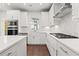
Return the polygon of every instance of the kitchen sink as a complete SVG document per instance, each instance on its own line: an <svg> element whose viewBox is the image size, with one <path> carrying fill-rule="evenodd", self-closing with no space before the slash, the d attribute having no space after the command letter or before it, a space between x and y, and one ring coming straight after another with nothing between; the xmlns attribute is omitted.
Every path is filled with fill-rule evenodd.
<svg viewBox="0 0 79 59"><path fill-rule="evenodd" d="M77 38L78 40L78 37L74 36L61 33L49 33L52 35L60 39L62 38L66 39L69 38L74 39L72 38Z"/></svg>

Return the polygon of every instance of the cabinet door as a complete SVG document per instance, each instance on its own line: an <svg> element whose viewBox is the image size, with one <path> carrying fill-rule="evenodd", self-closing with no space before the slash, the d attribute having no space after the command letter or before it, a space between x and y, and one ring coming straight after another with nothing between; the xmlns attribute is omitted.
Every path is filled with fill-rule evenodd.
<svg viewBox="0 0 79 59"><path fill-rule="evenodd" d="M28 19L27 12L21 12L20 14L19 27L19 32L22 33L27 33L28 29L27 26L28 28Z"/></svg>
<svg viewBox="0 0 79 59"><path fill-rule="evenodd" d="M41 44L46 44L47 36L47 34L43 32L42 32L40 33L39 34L40 38L39 39Z"/></svg>
<svg viewBox="0 0 79 59"><path fill-rule="evenodd" d="M32 31L31 30L28 34L28 44L35 44L35 33Z"/></svg>
<svg viewBox="0 0 79 59"><path fill-rule="evenodd" d="M24 40L22 40L16 44L17 56L26 56L27 54L27 47L26 42L26 38L26 37L22 39Z"/></svg>
<svg viewBox="0 0 79 59"><path fill-rule="evenodd" d="M59 42L57 42L58 47L57 50L57 56L69 56L68 50L69 52L68 48L67 48L62 44Z"/></svg>
<svg viewBox="0 0 79 59"><path fill-rule="evenodd" d="M57 56L69 56L69 54L62 48L58 48L58 51Z"/></svg>
<svg viewBox="0 0 79 59"><path fill-rule="evenodd" d="M19 20L20 18L20 11L18 10L8 10L6 16L6 20Z"/></svg>
<svg viewBox="0 0 79 59"><path fill-rule="evenodd" d="M40 25L43 26L48 26L49 23L48 18L48 12L41 12L41 16Z"/></svg>
<svg viewBox="0 0 79 59"><path fill-rule="evenodd" d="M48 41L47 44L47 46L51 56L56 56L56 51L52 44Z"/></svg>
<svg viewBox="0 0 79 59"><path fill-rule="evenodd" d="M49 35L48 34L47 42L47 46L49 51L51 55L51 56L55 56L56 54L56 42L54 38L53 38Z"/></svg>
<svg viewBox="0 0 79 59"><path fill-rule="evenodd" d="M24 39L18 42L14 45L6 50L0 54L0 56L26 56L27 54L27 47L26 42L26 38L22 38Z"/></svg>
<svg viewBox="0 0 79 59"><path fill-rule="evenodd" d="M53 19L54 13L54 5L52 5L51 9L49 11L49 24L50 26L54 24L54 17Z"/></svg>
<svg viewBox="0 0 79 59"><path fill-rule="evenodd" d="M64 46L58 41L57 42L57 48L58 46L57 51L57 56L68 56L69 54L68 53L68 49Z"/></svg>
<svg viewBox="0 0 79 59"><path fill-rule="evenodd" d="M28 13L26 12L21 12L20 15L21 19L20 20L20 25L23 26L27 26L28 24Z"/></svg>
<svg viewBox="0 0 79 59"><path fill-rule="evenodd" d="M15 46L13 46L11 47L0 54L0 56L17 56L17 51Z"/></svg>
<svg viewBox="0 0 79 59"><path fill-rule="evenodd" d="M79 54L78 54L73 50L65 45L59 42L57 42L57 47L58 45L57 51L57 55L60 56L78 56Z"/></svg>
<svg viewBox="0 0 79 59"><path fill-rule="evenodd" d="M46 38L45 33L36 32L32 32L28 34L28 44L46 44Z"/></svg>
<svg viewBox="0 0 79 59"><path fill-rule="evenodd" d="M40 33L39 32L35 32L35 36L34 34L35 40L35 44L41 44L40 35Z"/></svg>
<svg viewBox="0 0 79 59"><path fill-rule="evenodd" d="M56 48L56 39L54 37L50 36L49 35L49 39L48 39L50 42L52 46L52 48L53 46L55 50Z"/></svg>
<svg viewBox="0 0 79 59"><path fill-rule="evenodd" d="M73 19L78 18L79 18L79 3L72 3L72 17Z"/></svg>
<svg viewBox="0 0 79 59"><path fill-rule="evenodd" d="M78 54L72 51L67 48L61 47L59 47L57 51L57 56L78 56Z"/></svg>

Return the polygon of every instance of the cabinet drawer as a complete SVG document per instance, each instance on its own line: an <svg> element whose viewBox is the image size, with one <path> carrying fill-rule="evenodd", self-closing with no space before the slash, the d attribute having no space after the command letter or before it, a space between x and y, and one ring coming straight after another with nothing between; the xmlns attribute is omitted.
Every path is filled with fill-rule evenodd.
<svg viewBox="0 0 79 59"><path fill-rule="evenodd" d="M79 55L74 52L70 50L69 51L69 55L72 56L77 56Z"/></svg>
<svg viewBox="0 0 79 59"><path fill-rule="evenodd" d="M54 47L50 46L50 52L51 56L56 56L56 51Z"/></svg>
<svg viewBox="0 0 79 59"><path fill-rule="evenodd" d="M60 49L65 53L69 55L67 56L77 56L77 54L73 51L64 45L60 43L59 45L59 49Z"/></svg>
<svg viewBox="0 0 79 59"><path fill-rule="evenodd" d="M53 37L49 36L48 42L55 50L56 48L56 41Z"/></svg>
<svg viewBox="0 0 79 59"><path fill-rule="evenodd" d="M53 48L53 46L48 40L47 45L47 46L51 56L55 56L56 54L56 50L54 46Z"/></svg>
<svg viewBox="0 0 79 59"><path fill-rule="evenodd" d="M0 54L2 56L16 56L16 48L14 47L12 47L8 49Z"/></svg>

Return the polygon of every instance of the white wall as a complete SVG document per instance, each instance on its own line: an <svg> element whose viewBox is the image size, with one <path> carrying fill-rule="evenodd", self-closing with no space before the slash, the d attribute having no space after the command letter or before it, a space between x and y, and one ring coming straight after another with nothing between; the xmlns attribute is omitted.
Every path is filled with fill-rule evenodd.
<svg viewBox="0 0 79 59"><path fill-rule="evenodd" d="M59 26L57 28L53 27L52 30L52 32L59 32L72 35L77 36L79 37L79 22L74 20L72 20L72 14L71 13L69 14L68 15L63 17L61 23L57 25Z"/></svg>

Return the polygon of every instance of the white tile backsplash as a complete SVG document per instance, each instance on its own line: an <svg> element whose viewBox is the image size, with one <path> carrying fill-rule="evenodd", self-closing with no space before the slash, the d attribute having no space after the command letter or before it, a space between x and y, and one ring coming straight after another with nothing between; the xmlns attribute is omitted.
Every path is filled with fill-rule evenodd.
<svg viewBox="0 0 79 59"><path fill-rule="evenodd" d="M79 23L78 25L79 22L77 22L73 20L72 19L72 13L69 14L63 17L60 24L58 24L58 28L52 27L52 32L60 32L63 33L71 35L78 36L79 38ZM55 31L55 30L56 30L57 31Z"/></svg>

